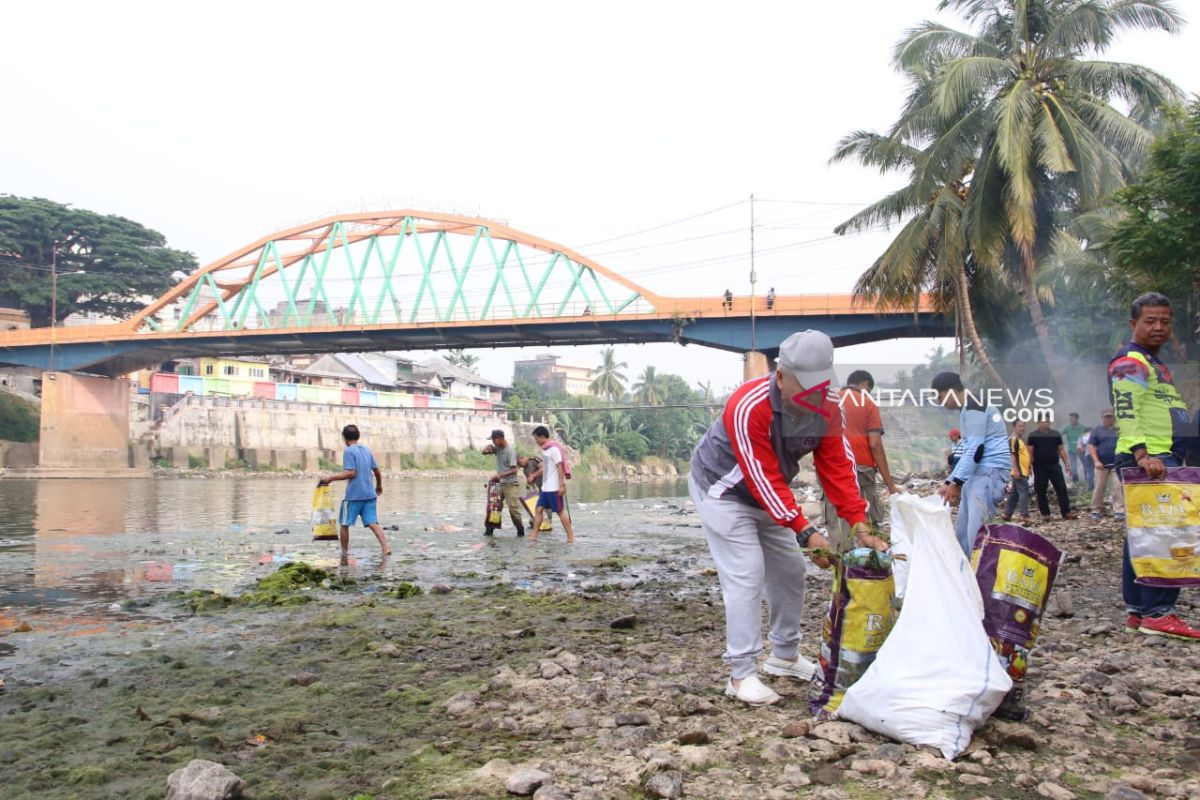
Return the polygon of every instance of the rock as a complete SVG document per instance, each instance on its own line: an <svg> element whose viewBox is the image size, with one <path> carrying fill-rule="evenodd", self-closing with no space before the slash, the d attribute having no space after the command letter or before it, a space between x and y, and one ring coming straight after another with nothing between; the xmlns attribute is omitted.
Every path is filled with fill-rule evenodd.
<svg viewBox="0 0 1200 800"><path fill-rule="evenodd" d="M1076 795L1058 784L1047 781L1037 785L1036 790L1039 795L1050 800L1074 800Z"/></svg>
<svg viewBox="0 0 1200 800"><path fill-rule="evenodd" d="M589 712L581 710L571 710L564 715L562 725L566 729L574 729L588 727L591 723L591 716Z"/></svg>
<svg viewBox="0 0 1200 800"><path fill-rule="evenodd" d="M438 583L431 586L430 591L433 594L447 594L453 591L453 587L443 583Z"/></svg>
<svg viewBox="0 0 1200 800"><path fill-rule="evenodd" d="M464 693L459 693L450 698L445 704L446 712L453 717L459 717L474 711L476 707L475 699L469 695Z"/></svg>
<svg viewBox="0 0 1200 800"><path fill-rule="evenodd" d="M642 712L624 712L616 714L615 719L617 726L647 726L651 724L649 716Z"/></svg>
<svg viewBox="0 0 1200 800"><path fill-rule="evenodd" d="M851 771L863 775L875 775L880 777L889 778L897 772L897 766L895 762L889 760L877 759L856 759L851 761L850 766Z"/></svg>
<svg viewBox="0 0 1200 800"><path fill-rule="evenodd" d="M799 721L786 724L781 732L781 736L786 739L793 738L802 738L808 736L812 725L807 721Z"/></svg>
<svg viewBox="0 0 1200 800"><path fill-rule="evenodd" d="M219 723L225 719L222 710L218 707L210 706L187 713L187 717L192 720L208 725Z"/></svg>
<svg viewBox="0 0 1200 800"><path fill-rule="evenodd" d="M795 755L785 742L779 739L771 739L765 743L759 757L764 761L770 763L777 763L795 760Z"/></svg>
<svg viewBox="0 0 1200 800"><path fill-rule="evenodd" d="M288 685L307 686L317 682L319 678L315 673L307 672L302 672L290 675L287 681Z"/></svg>
<svg viewBox="0 0 1200 800"><path fill-rule="evenodd" d="M536 635L535 629L529 628L522 628L513 630L506 631L501 634L504 638L512 639L523 638L530 638Z"/></svg>
<svg viewBox="0 0 1200 800"><path fill-rule="evenodd" d="M792 788L793 789L800 787L811 785L811 780L801 767L796 764L788 764L784 769L780 780L781 784Z"/></svg>
<svg viewBox="0 0 1200 800"><path fill-rule="evenodd" d="M1069 618L1075 616L1075 606L1073 597L1070 593L1060 589L1052 594L1046 606L1046 613L1051 616L1058 618Z"/></svg>
<svg viewBox="0 0 1200 800"><path fill-rule="evenodd" d="M632 614L619 617L610 622L610 628L615 629L631 629L635 627L638 621L637 615Z"/></svg>
<svg viewBox="0 0 1200 800"><path fill-rule="evenodd" d="M14 630L15 633L33 632L33 627L26 622L21 622Z"/></svg>
<svg viewBox="0 0 1200 800"><path fill-rule="evenodd" d="M1019 788L1028 789L1032 788L1037 785L1038 781L1031 773L1020 773L1015 776L1014 782Z"/></svg>
<svg viewBox="0 0 1200 800"><path fill-rule="evenodd" d="M502 759L492 759L479 768L473 771L472 775L476 781L484 782L505 781L513 773L514 767L510 762Z"/></svg>
<svg viewBox="0 0 1200 800"><path fill-rule="evenodd" d="M710 743L710 736L704 729L692 729L677 737L676 741L681 745L704 745Z"/></svg>
<svg viewBox="0 0 1200 800"><path fill-rule="evenodd" d="M533 795L533 800L570 800L570 795L558 787L542 785Z"/></svg>
<svg viewBox="0 0 1200 800"><path fill-rule="evenodd" d="M1001 747L1013 747L1029 751L1037 751L1042 743L1034 736L1026 725L1000 720L993 718L988 724L987 728L981 732L981 737Z"/></svg>
<svg viewBox="0 0 1200 800"><path fill-rule="evenodd" d="M675 769L655 774L647 781L644 787L644 795L649 798L660 798L667 800L683 797L683 774Z"/></svg>
<svg viewBox="0 0 1200 800"><path fill-rule="evenodd" d="M981 786L990 785L994 779L982 775L978 775L967 773L959 774L958 781L962 784L966 785Z"/></svg>
<svg viewBox="0 0 1200 800"><path fill-rule="evenodd" d="M550 778L548 774L539 770L525 767L516 769L505 781L505 788L511 794L522 796L530 796Z"/></svg>
<svg viewBox="0 0 1200 800"><path fill-rule="evenodd" d="M568 651L564 651L555 656L554 661L564 668L568 672L572 674L578 673L583 663L583 659L579 656Z"/></svg>
<svg viewBox="0 0 1200 800"><path fill-rule="evenodd" d="M890 761L896 764L900 764L906 755L906 751L902 745L891 743L885 743L875 748L871 755L871 759L878 759Z"/></svg>
<svg viewBox="0 0 1200 800"><path fill-rule="evenodd" d="M858 726L851 723L833 721L820 723L811 729L810 736L827 741L836 745L847 745L851 743L852 730Z"/></svg>
<svg viewBox="0 0 1200 800"><path fill-rule="evenodd" d="M828 786L832 786L841 783L843 779L844 771L838 768L830 765L825 765L816 769L811 775L811 781L819 785Z"/></svg>
<svg viewBox="0 0 1200 800"><path fill-rule="evenodd" d="M170 773L168 780L167 800L230 800L240 797L247 783L222 765L211 761L194 759L185 766Z"/></svg>
<svg viewBox="0 0 1200 800"><path fill-rule="evenodd" d="M701 714L714 714L718 713L717 707L707 699L693 695L685 695L679 702L678 706L680 714L684 716L689 716Z"/></svg>
<svg viewBox="0 0 1200 800"><path fill-rule="evenodd" d="M1080 677L1079 682L1083 685L1091 686L1097 688L1102 688L1111 684L1113 679L1108 675L1097 670L1092 670L1085 673Z"/></svg>
<svg viewBox="0 0 1200 800"><path fill-rule="evenodd" d="M1115 713L1119 714L1135 712L1139 710L1139 706L1133 698L1125 694L1117 694L1107 698L1107 703L1110 709Z"/></svg>
<svg viewBox="0 0 1200 800"><path fill-rule="evenodd" d="M388 643L381 646L376 652L378 656L385 656L393 658L399 658L401 654L400 650L395 644Z"/></svg>
<svg viewBox="0 0 1200 800"><path fill-rule="evenodd" d="M1114 786L1104 795L1104 800L1148 800L1146 795L1142 792L1129 786Z"/></svg>
<svg viewBox="0 0 1200 800"><path fill-rule="evenodd" d="M566 670L562 666L555 662L551 661L541 661L539 669L539 674L541 678L549 680L565 674Z"/></svg>
<svg viewBox="0 0 1200 800"><path fill-rule="evenodd" d="M1118 663L1114 661L1104 661L1096 667L1096 671L1109 675L1117 674L1122 671L1122 666Z"/></svg>
<svg viewBox="0 0 1200 800"><path fill-rule="evenodd" d="M683 767L696 771L705 769L717 760L712 748L707 746L680 746L679 754L680 761Z"/></svg>

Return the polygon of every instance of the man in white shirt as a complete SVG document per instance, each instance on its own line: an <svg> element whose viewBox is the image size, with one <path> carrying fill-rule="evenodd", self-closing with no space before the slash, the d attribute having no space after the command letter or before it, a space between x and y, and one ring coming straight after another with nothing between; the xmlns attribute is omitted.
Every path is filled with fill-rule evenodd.
<svg viewBox="0 0 1200 800"><path fill-rule="evenodd" d="M567 543L574 543L574 534L569 514L565 508L566 480L561 445L551 440L549 429L545 426L537 426L533 431L533 438L543 452L542 485L536 505L534 524L529 537L530 542L536 542L544 513L557 513L566 533Z"/></svg>

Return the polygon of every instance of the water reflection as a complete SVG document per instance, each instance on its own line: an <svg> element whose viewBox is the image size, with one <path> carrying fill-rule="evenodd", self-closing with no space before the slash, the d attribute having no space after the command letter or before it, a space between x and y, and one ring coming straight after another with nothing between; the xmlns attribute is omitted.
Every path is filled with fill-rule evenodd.
<svg viewBox="0 0 1200 800"><path fill-rule="evenodd" d="M15 608L79 611L105 604L180 588L237 589L288 560L301 559L329 568L339 567L336 543L311 542L308 523L313 485L310 479L233 477L212 479L156 480L0 480L0 618L10 619ZM431 582L465 575L530 584L573 578L573 563L618 551L654 549L666 552L696 543L696 532L671 521L661 501L659 516L647 511L645 499L678 497L687 491L682 482L632 484L573 479L571 487L579 543L567 549L558 529L533 548L504 528L495 540L481 539L485 492L480 480L390 478L379 510L395 555L381 564L375 539L365 530L353 530L348 570L354 574L387 574Z"/></svg>

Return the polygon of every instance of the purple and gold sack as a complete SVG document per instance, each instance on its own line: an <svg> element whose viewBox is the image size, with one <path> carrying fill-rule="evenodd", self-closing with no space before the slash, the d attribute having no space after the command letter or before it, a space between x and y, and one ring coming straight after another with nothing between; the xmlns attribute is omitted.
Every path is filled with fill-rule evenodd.
<svg viewBox="0 0 1200 800"><path fill-rule="evenodd" d="M996 652L1013 681L1013 686L994 715L1008 719L1025 719L1024 682L1029 655L1039 633L1041 617L1052 588L1062 557L1061 551L1043 537L1019 525L985 525L976 540L972 560L984 606L984 627Z"/></svg>

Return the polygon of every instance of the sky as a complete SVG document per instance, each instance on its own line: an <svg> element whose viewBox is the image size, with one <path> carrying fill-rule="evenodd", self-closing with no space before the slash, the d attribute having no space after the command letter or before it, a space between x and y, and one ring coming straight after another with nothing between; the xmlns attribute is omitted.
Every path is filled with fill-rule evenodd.
<svg viewBox="0 0 1200 800"><path fill-rule="evenodd" d="M409 208L483 216L572 248L664 295L748 294L752 193L758 293L773 285L778 293L845 293L888 242L887 232L834 238L834 225L899 184L898 179L851 164L828 165L836 141L855 128L884 129L898 113L905 87L890 65L891 48L904 30L930 17L962 24L936 12L936 0L842 0L836 3L755 2L279 3L43 2L7 5L0 102L9 119L0 130L0 193L40 197L137 220L208 263L274 230L340 212ZM647 365L726 388L741 381L740 356L694 346L655 344L617 347L631 380ZM1200 29L1191 24L1181 35L1130 34L1105 56L1157 68L1191 94L1200 91ZM841 349L839 362L881 364L920 361L934 340L901 340ZM512 361L541 351L476 350L484 376L510 380ZM556 348L566 361L594 365L598 347ZM1200 18L1200 1L1186 0L1178 8Z"/></svg>

